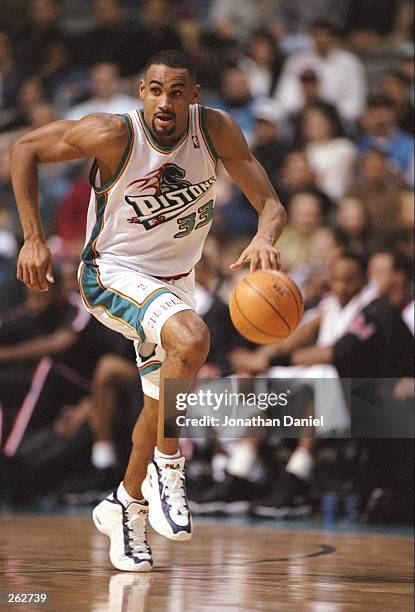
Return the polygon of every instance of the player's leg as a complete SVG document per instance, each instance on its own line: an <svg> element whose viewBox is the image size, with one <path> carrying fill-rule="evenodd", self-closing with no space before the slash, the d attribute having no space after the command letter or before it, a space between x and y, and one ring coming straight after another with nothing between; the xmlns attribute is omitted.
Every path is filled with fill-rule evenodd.
<svg viewBox="0 0 415 612"><path fill-rule="evenodd" d="M185 485L185 458L180 455L177 439L164 437L165 397L161 394L158 422L157 444L153 459L148 465L147 474L142 486L142 493L149 503L149 520L154 529L169 539L178 540L186 540L192 536L192 526ZM182 379L184 384L190 388L191 382L206 358L209 348L209 332L202 320L191 309L175 314L164 323L161 334L161 341L166 354L165 360L160 370L161 385L165 379Z"/></svg>
<svg viewBox="0 0 415 612"><path fill-rule="evenodd" d="M157 429L159 409L159 401L144 394L144 405L133 431L132 439L133 445L125 475L123 480L123 484L128 494L133 498L138 499L142 498L141 485L146 475L148 462L150 461L156 445L157 439Z"/></svg>

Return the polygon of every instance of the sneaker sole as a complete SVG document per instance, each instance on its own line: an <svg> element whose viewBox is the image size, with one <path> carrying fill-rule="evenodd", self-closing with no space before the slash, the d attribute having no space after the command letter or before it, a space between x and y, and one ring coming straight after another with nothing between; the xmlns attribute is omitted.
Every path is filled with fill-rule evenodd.
<svg viewBox="0 0 415 612"><path fill-rule="evenodd" d="M149 514L148 516L150 525L156 532L170 540L177 541L186 541L192 539L192 533L185 531L180 531L176 533L169 532L168 530L160 526L156 516L154 516L154 511L152 511L151 488L148 484L146 479L142 482L141 490L144 498L149 504Z"/></svg>
<svg viewBox="0 0 415 612"><path fill-rule="evenodd" d="M95 508L92 513L93 522L98 531L109 538L110 542L110 560L112 564L115 568L123 571L136 572L147 572L151 571L152 567L152 563L148 561L143 561L133 566L124 566L123 564L114 562L111 556L111 547L112 543L111 536L111 531L106 528L102 515L101 518L98 517L99 509Z"/></svg>

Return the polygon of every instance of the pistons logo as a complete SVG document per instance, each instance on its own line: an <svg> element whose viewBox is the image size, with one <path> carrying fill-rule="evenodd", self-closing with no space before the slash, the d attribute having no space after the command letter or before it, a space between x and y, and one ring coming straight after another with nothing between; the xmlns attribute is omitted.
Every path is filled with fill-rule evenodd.
<svg viewBox="0 0 415 612"><path fill-rule="evenodd" d="M125 196L125 200L134 210L135 216L127 219L128 223L135 224L141 224L147 231L176 217L192 206L208 192L217 180L212 176L206 181L194 184L185 179L185 170L173 163L168 163L148 174L142 179L136 180L128 185L128 191L132 195Z"/></svg>

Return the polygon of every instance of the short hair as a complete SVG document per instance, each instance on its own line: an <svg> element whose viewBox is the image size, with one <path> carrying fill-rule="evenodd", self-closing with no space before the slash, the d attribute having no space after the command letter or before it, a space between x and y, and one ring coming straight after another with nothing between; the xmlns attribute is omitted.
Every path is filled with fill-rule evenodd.
<svg viewBox="0 0 415 612"><path fill-rule="evenodd" d="M369 258L370 260L374 257L378 255L387 255L391 258L394 271L402 271L409 278L411 278L413 274L413 267L409 259L397 251L391 248L386 247L379 247L372 251Z"/></svg>
<svg viewBox="0 0 415 612"><path fill-rule="evenodd" d="M328 20L319 19L312 22L310 26L311 31L319 29L325 30L327 31L334 36L336 36L339 34L339 30L337 26L332 22Z"/></svg>
<svg viewBox="0 0 415 612"><path fill-rule="evenodd" d="M366 276L367 270L367 265L368 263L366 258L361 254L351 250L346 250L336 258L336 262L337 261L344 259L350 260L354 262L358 267L363 276Z"/></svg>
<svg viewBox="0 0 415 612"><path fill-rule="evenodd" d="M152 65L164 65L171 68L182 69L187 70L193 82L197 80L197 72L193 61L189 56L178 50L168 49L169 50L164 50L153 55L148 61L145 67L145 74Z"/></svg>

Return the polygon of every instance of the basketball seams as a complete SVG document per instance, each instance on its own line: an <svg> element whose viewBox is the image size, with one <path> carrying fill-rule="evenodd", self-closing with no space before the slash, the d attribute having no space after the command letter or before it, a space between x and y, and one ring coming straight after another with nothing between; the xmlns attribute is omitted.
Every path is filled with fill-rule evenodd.
<svg viewBox="0 0 415 612"><path fill-rule="evenodd" d="M292 296L294 300L295 306L296 304L297 314L297 320L296 327L299 323L300 321L300 310L297 301L298 297L297 299L296 297L293 290L288 283L284 282L284 286L285 286ZM302 297L301 300L302 302Z"/></svg>
<svg viewBox="0 0 415 612"><path fill-rule="evenodd" d="M290 335L291 331L291 327L283 315L281 315L271 302L266 298L266 296L261 293L257 288L244 278L243 281L244 282L253 290L260 296L264 299L264 300L274 311L280 318L288 328L288 332Z"/></svg>
<svg viewBox="0 0 415 612"><path fill-rule="evenodd" d="M250 320L242 310L238 302L237 295L237 291L235 290L234 294L234 298L235 304L241 316L253 327L265 336L268 337L272 338L271 337L270 333L262 329L257 326L252 322ZM279 337L273 337L273 338L272 342L277 341ZM254 342L256 341L252 340L250 341Z"/></svg>

